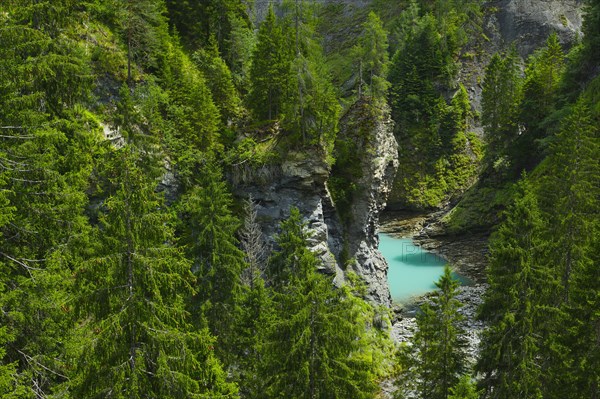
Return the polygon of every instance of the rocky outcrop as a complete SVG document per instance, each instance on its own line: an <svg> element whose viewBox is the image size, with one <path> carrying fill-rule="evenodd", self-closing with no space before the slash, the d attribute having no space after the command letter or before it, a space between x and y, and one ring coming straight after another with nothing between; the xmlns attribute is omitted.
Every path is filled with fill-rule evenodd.
<svg viewBox="0 0 600 399"><path fill-rule="evenodd" d="M375 109L365 101L358 101L341 120L341 126L338 140L352 141L355 145L353 149L360 157L360 177L352 182L356 185L349 209L351 218L345 219L344 230L347 257L353 261L347 265L348 269L361 277L368 285L368 298L374 302L389 305L391 301L387 279L387 262L378 249L379 242L378 235L380 213L385 207L398 165L397 143L393 134L393 123L388 109Z"/></svg>
<svg viewBox="0 0 600 399"><path fill-rule="evenodd" d="M550 34L555 31L564 47L569 48L581 34L582 18L582 1L578 0L502 0L491 4L497 10L487 22L487 28L489 32L499 34L491 39L505 45L513 43L522 57L528 56L535 50L543 45Z"/></svg>
<svg viewBox="0 0 600 399"><path fill-rule="evenodd" d="M335 227L333 206L331 198L327 190L326 183L329 176L330 169L325 161L325 157L314 154L310 156L303 152L289 152L281 163L272 164L254 168L246 165L235 166L231 174L235 195L242 198L252 197L256 204L257 218L268 241L273 244L275 235L279 232L279 223L289 217L291 207L298 208L305 221L310 232L309 243L312 249L321 259L322 271L329 274L336 274L336 281L343 281L343 274L337 265L336 256L340 252L339 245L331 236L329 224Z"/></svg>
<svg viewBox="0 0 600 399"><path fill-rule="evenodd" d="M569 49L581 35L582 17L582 1L578 0L502 0L493 2L488 2L484 8L485 16L483 26L486 40L475 39L464 50L464 54L472 54L473 58L463 57L458 79L467 89L472 106L477 112L481 112L482 83L486 65L493 54L514 45L521 57L525 59L537 49L544 46L548 37L552 32L556 32L563 48ZM482 131L481 126L477 124L471 128L481 135Z"/></svg>
<svg viewBox="0 0 600 399"><path fill-rule="evenodd" d="M314 149L308 152L289 152L282 162L258 167L243 165L235 166L229 175L236 196L242 198L252 197L256 204L257 218L268 241L273 243L281 222L287 218L291 207L297 207L304 219L310 232L309 248L321 258L321 272L335 275L336 284L342 284L348 271L359 275L367 285L367 299L375 303L389 306L391 302L387 281L387 263L378 250L378 233L379 215L384 207L398 163L397 158L397 145L392 132L392 123L387 109L368 121L369 128L357 132L355 122L361 118L355 111L361 107L353 107L341 120L340 140L354 140L359 144L356 148L360 155L361 177L354 182L357 189L351 203L349 211L352 215L352 222L342 224L328 188L330 169L323 154Z"/></svg>

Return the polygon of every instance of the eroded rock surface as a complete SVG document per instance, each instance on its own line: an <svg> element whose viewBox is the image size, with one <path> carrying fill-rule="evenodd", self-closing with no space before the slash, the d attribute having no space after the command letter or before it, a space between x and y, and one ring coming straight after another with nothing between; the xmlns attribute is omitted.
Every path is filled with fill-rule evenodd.
<svg viewBox="0 0 600 399"><path fill-rule="evenodd" d="M397 145L392 132L392 122L387 109L379 110L375 116L367 114L369 128L357 132L355 121L363 116L357 111L366 104L362 102L350 109L341 121L339 137L343 140L355 140L360 154L361 177L354 183L357 187L350 206L351 222L342 224L327 186L331 171L323 156L314 152L289 152L281 163L262 166L257 168L241 165L233 170L230 177L236 197L245 198L251 196L257 205L258 220L267 239L272 243L279 230L279 224L288 217L290 208L297 207L306 222L311 235L309 242L311 250L320 257L323 273L334 274L339 285L344 281L347 272L356 273L367 285L367 299L375 303L389 306L391 302L387 280L387 262L378 250L379 215L385 206L398 163L397 158Z"/></svg>
<svg viewBox="0 0 600 399"><path fill-rule="evenodd" d="M349 269L359 275L368 285L368 296L372 301L390 306L391 300L387 279L388 263L378 250L379 240L378 235L380 213L385 207L398 165L397 143L393 134L393 125L388 108L381 110L374 116L365 111L366 104L359 102L352 107L342 119L339 139L355 141L357 153L361 154L361 177L355 182L356 188L349 211L353 217L344 225L348 256L355 261L349 263Z"/></svg>

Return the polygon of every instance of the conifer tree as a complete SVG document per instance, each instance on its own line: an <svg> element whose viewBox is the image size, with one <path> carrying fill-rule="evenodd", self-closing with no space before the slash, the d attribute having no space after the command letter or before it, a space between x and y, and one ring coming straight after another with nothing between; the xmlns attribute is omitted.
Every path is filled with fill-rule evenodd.
<svg viewBox="0 0 600 399"><path fill-rule="evenodd" d="M287 40L294 45L294 55L291 66L292 78L291 90L283 105L284 117L284 127L295 133L300 138L303 145L317 145L324 149L326 154L331 153L335 136L340 109L320 42L316 29L317 21L314 16L317 11L315 4L304 0L284 1L283 8L289 10L283 21L283 33Z"/></svg>
<svg viewBox="0 0 600 399"><path fill-rule="evenodd" d="M244 284L252 289L257 278L264 276L269 253L269 247L265 240L260 226L257 220L257 206L253 201L252 197L249 197L244 204L245 217L243 227L240 232L240 244L245 256L245 260L247 266L242 275L242 280Z"/></svg>
<svg viewBox="0 0 600 399"><path fill-rule="evenodd" d="M528 60L523 87L523 99L521 103L519 120L523 128L523 132L518 138L511 152L516 162L515 168L531 167L539 162L542 154L540 140L547 136L548 127L544 125L544 121L554 112L560 80L564 69L564 54L555 32L546 40L546 46L538 51Z"/></svg>
<svg viewBox="0 0 600 399"><path fill-rule="evenodd" d="M504 55L494 54L486 69L483 83L482 100L482 122L487 140L487 163L492 164L502 157L507 155L507 149L519 134L518 117L518 106L521 100L522 84L520 76L518 56L514 47Z"/></svg>
<svg viewBox="0 0 600 399"><path fill-rule="evenodd" d="M221 150L220 137L220 114L219 109L213 100L211 92L204 76L181 49L175 48L168 54L169 64L167 79L171 100L168 105L169 115L174 124L173 143L171 143L173 156L178 158L180 179L186 189L194 184L193 177L198 172L199 152L212 152ZM226 110L232 109L222 102L221 106ZM222 94L219 90L215 90L218 94ZM220 100L225 101L222 97Z"/></svg>
<svg viewBox="0 0 600 399"><path fill-rule="evenodd" d="M450 394L447 399L479 399L480 396L475 383L470 375L464 374L459 380L455 386L451 388Z"/></svg>
<svg viewBox="0 0 600 399"><path fill-rule="evenodd" d="M224 61L220 56L215 37L212 36L208 46L195 52L193 56L193 59L205 78L207 84L211 91L213 101L219 109L223 126L234 123L240 114L241 101L234 85L232 74Z"/></svg>
<svg viewBox="0 0 600 399"><path fill-rule="evenodd" d="M2 328L2 367L10 371L8 394L22 397L43 396L59 392L58 386L67 379L63 368L65 333L70 325L68 312L60 308L70 287L69 270L51 262L57 250L63 248L86 228L83 212L87 200L84 191L87 186L96 138L95 122L78 106L88 97L91 81L87 64L88 56L82 47L71 40L72 29L78 15L71 1L19 1L3 2L0 6L0 185L0 261L2 272L0 279L0 324Z"/></svg>
<svg viewBox="0 0 600 399"><path fill-rule="evenodd" d="M553 217L549 218L553 234L557 234L552 246L554 258L562 281L564 303L569 301L571 274L591 261L587 250L593 237L594 217L598 209L597 202L599 193L598 182L600 175L598 156L600 152L598 141L598 129L583 98L572 107L571 113L563 119L560 130L552 142L548 159L549 173L544 185L544 197L548 199L547 210Z"/></svg>
<svg viewBox="0 0 600 399"><path fill-rule="evenodd" d="M242 275L242 286L240 304L236 318L234 344L233 350L235 358L236 369L234 379L239 385L241 394L247 398L260 398L264 397L265 380L260 373L263 346L266 341L266 334L273 317L271 291L266 285L264 279L269 247L264 240L257 218L256 205L250 197L244 204L245 215L244 225L240 232L240 243L244 253L246 262L246 267Z"/></svg>
<svg viewBox="0 0 600 399"><path fill-rule="evenodd" d="M374 375L374 365L368 352L363 311L360 301L352 296L347 289L334 289L331 279L315 271L318 264L316 256L307 248L306 233L298 210L292 207L290 217L281 225L282 233L276 238L281 251L275 254L276 261L270 263L270 267L274 267L275 285L274 307L276 316L270 328L263 354L262 373L267 385L266 389L267 397L315 398L371 398L375 392Z"/></svg>
<svg viewBox="0 0 600 399"><path fill-rule="evenodd" d="M252 57L252 66L250 70L250 80L251 86L247 101L250 108L258 120L271 120L279 118L282 112L285 99L293 88L289 85L292 81L291 63L293 59L292 44L285 36L273 10L271 4L266 18L260 26L257 38L257 44Z"/></svg>
<svg viewBox="0 0 600 399"><path fill-rule="evenodd" d="M435 285L439 291L434 292L431 302L423 305L417 317L417 330L413 338L412 347L403 349L412 353L403 354L403 365L408 372L400 378L409 378L414 385L407 388L416 390L418 397L425 399L448 399L452 389L459 381L466 367L464 331L460 324L464 318L458 311L462 305L456 298L459 282L452 277L449 266L446 266L443 274ZM404 395L403 389L408 387L401 387L399 394Z"/></svg>
<svg viewBox="0 0 600 399"><path fill-rule="evenodd" d="M186 245L189 258L193 260L193 268L197 281L197 293L193 299L194 307L193 312L198 316L205 315L211 332L219 339L218 353L223 356L227 354L234 329L234 324L241 293L241 273L245 267L244 254L238 247L239 243L235 235L240 223L231 213L232 200L217 164L209 161L203 168L203 177L199 185L193 188L182 200L182 207L187 223L184 228L183 241Z"/></svg>
<svg viewBox="0 0 600 399"><path fill-rule="evenodd" d="M550 243L549 256L553 263L555 273L561 284L561 294L554 303L558 308L549 342L548 369L545 387L549 398L599 397L600 393L598 386L600 381L598 351L600 342L598 305L600 288L598 284L598 205L600 166L598 162L599 149L597 128L583 97L572 108L569 113L562 121L561 128L551 144L550 153L547 159L549 173L542 185L541 197L546 200L545 207L549 221L547 239Z"/></svg>
<svg viewBox="0 0 600 399"><path fill-rule="evenodd" d="M267 343L269 327L273 324L274 317L272 295L271 289L265 285L264 279L258 275L252 281L252 285L244 285L241 295L240 304L236 318L234 344L231 350L234 352L234 362L236 366L234 373L234 379L238 384L241 394L246 398L257 399L264 398L266 394L267 378L262 374L263 362L269 357L265 355L265 347Z"/></svg>
<svg viewBox="0 0 600 399"><path fill-rule="evenodd" d="M354 50L358 60L358 90L359 96L367 93L377 99L385 99L390 84L387 80L387 76L389 64L387 32L385 30L379 17L371 10L363 26L363 32L359 38L359 42L357 46ZM363 83L367 86L363 88Z"/></svg>
<svg viewBox="0 0 600 399"><path fill-rule="evenodd" d="M235 388L224 381L225 376L212 351L214 341L206 328L196 329L191 326L183 301L186 295L193 293L190 265L179 248L175 247L172 224L155 189L157 183L140 168L145 153L131 144L113 153L105 166L111 185L100 218L100 227L96 231L94 250L91 255L77 270L78 311L81 316L80 330L86 347L77 363L78 378L74 379L74 393L79 397L160 398L184 398L200 396L227 397L235 394Z"/></svg>
<svg viewBox="0 0 600 399"><path fill-rule="evenodd" d="M165 17L164 2L155 0L117 0L110 11L115 12L115 21L127 48L127 81L130 86L133 84L134 70L137 64L143 67L157 70L160 66L160 59L166 51L165 44L168 40L167 36L168 32L167 22Z"/></svg>
<svg viewBox="0 0 600 399"><path fill-rule="evenodd" d="M543 225L536 198L527 179L523 177L517 187L517 193L513 204L506 210L506 219L490 242L490 261L487 272L490 286L484 297L484 302L480 310L481 318L489 323L481 340L481 354L477 364L477 371L483 374L482 386L488 397L498 399L541 398L540 372L541 368L539 353L541 338L538 333L543 315L542 310L552 294L553 279L548 267L543 262L544 249L541 235Z"/></svg>

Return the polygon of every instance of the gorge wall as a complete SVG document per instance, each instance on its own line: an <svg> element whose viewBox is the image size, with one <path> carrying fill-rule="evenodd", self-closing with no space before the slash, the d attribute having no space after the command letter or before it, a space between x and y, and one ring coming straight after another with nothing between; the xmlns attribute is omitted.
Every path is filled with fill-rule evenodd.
<svg viewBox="0 0 600 399"><path fill-rule="evenodd" d="M236 196L240 198L252 197L257 206L258 220L266 237L273 243L281 221L288 217L291 207L297 207L303 217L311 236L309 242L311 249L321 260L321 271L335 276L334 282L339 285L345 281L348 272L354 272L367 284L366 298L375 303L389 306L391 302L387 281L387 263L377 249L379 213L383 210L397 166L397 146L392 131L392 122L387 110L381 115L368 121L369 129L358 131L357 125L349 122L360 118L359 113L361 106L352 106L341 121L339 139L357 141L357 149L361 155L360 167L361 177L355 182L356 192L347 211L352 215L352 223L344 223L334 203L328 186L331 170L325 159L325 155L318 156L313 152L289 152L282 162L255 168L248 166L240 166L234 169L231 178Z"/></svg>

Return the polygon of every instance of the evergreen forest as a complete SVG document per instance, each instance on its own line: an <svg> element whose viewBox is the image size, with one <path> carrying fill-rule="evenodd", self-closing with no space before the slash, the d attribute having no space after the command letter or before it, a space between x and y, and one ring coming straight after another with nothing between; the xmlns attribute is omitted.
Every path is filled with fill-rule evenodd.
<svg viewBox="0 0 600 399"><path fill-rule="evenodd" d="M510 1L441 0L1 0L0 5L0 399L292 398L306 399L600 399L600 0L576 1L582 22L570 40L560 31L548 32L531 52L491 34L489 25ZM484 326L474 360L468 356L460 287L449 265L415 315L416 329L409 342L397 343L390 332L397 317L387 294L378 300L373 256L362 256L365 245L376 245L379 213L388 209L439 215L446 236L486 235L485 288L476 317ZM573 25L563 14L564 28Z"/></svg>

